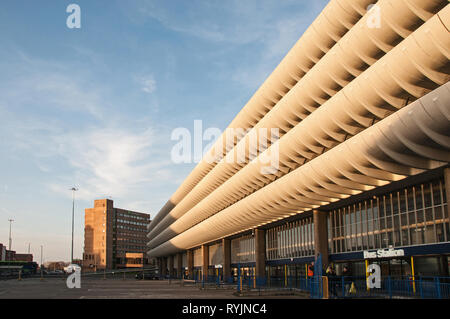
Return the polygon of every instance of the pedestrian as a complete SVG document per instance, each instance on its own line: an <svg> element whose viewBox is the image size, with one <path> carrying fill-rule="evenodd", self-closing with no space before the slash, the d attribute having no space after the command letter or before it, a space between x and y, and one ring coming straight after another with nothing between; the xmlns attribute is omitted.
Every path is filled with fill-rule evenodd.
<svg viewBox="0 0 450 319"><path fill-rule="evenodd" d="M332 265L329 265L326 270L326 276L330 276L333 275L333 269Z"/></svg>
<svg viewBox="0 0 450 319"><path fill-rule="evenodd" d="M347 295L350 291L351 278L350 277L351 275L350 270L348 266L344 266L342 274L342 276L344 280L345 288L345 292Z"/></svg>
<svg viewBox="0 0 450 319"><path fill-rule="evenodd" d="M308 288L310 288L312 287L312 283L314 274L314 262L312 262L307 268L307 280L306 284Z"/></svg>
<svg viewBox="0 0 450 319"><path fill-rule="evenodd" d="M311 278L314 276L314 262L312 262L308 267L308 277Z"/></svg>
<svg viewBox="0 0 450 319"><path fill-rule="evenodd" d="M336 273L332 265L329 265L326 271L326 275L328 279L328 284L330 288L330 297L334 297L337 296L336 289Z"/></svg>
<svg viewBox="0 0 450 319"><path fill-rule="evenodd" d="M351 286L349 290L349 294L356 294L357 290L356 291L356 287L353 281L351 284Z"/></svg>

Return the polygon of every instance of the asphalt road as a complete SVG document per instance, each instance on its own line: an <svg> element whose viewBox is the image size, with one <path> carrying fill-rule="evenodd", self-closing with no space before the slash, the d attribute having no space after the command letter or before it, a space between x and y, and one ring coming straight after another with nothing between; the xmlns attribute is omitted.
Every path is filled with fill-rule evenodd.
<svg viewBox="0 0 450 319"><path fill-rule="evenodd" d="M0 299L148 299L239 299L246 298L234 295L235 289L225 288L213 288L203 289L193 286L182 286L178 283L163 281L142 280L128 279L124 280L118 279L82 278L81 288L68 289L64 278L47 278L42 281L37 278L28 278L20 281L16 280L8 280L0 281ZM272 295L258 296L258 294L253 294L248 298L296 298L304 299L304 296L292 295Z"/></svg>

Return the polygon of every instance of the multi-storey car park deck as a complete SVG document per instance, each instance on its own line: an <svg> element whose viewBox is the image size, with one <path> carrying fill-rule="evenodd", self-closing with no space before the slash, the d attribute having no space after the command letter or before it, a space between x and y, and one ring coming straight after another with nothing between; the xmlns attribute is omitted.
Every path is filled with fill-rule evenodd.
<svg viewBox="0 0 450 319"><path fill-rule="evenodd" d="M159 258L162 272L175 276L202 277L218 275L226 281L238 272L261 278L306 278L308 265L320 254L324 265L334 264L339 276L346 265L352 276L365 276L368 262L380 264L382 277L449 276L450 235L448 199L450 195L450 91L449 76L450 36L450 6L446 0L379 0L373 10L366 10L373 0L331 0L322 12L231 123L228 127L249 130L247 134L228 142L223 135L209 153L220 148L226 154L243 147L247 152L243 163L201 161L188 176L148 226L148 256ZM251 160L250 133L262 129L279 128L280 139L273 144L269 139L267 153L276 148L279 153L279 168L274 174L263 174L260 165ZM373 260L373 252L379 249L391 249ZM379 21L374 23L374 14Z"/></svg>

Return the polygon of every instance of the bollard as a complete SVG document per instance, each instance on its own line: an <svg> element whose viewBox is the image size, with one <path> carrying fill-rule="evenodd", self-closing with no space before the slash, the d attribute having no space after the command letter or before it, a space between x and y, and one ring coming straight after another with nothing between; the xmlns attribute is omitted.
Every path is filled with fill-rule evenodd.
<svg viewBox="0 0 450 319"><path fill-rule="evenodd" d="M413 288L413 292L415 296L416 293L415 276L414 265L414 259L412 255L411 258L411 270L412 276Z"/></svg>
<svg viewBox="0 0 450 319"><path fill-rule="evenodd" d="M19 274L18 281L19 281L23 280L21 278L21 272L23 271L19 270Z"/></svg>
<svg viewBox="0 0 450 319"><path fill-rule="evenodd" d="M367 291L370 291L370 288L368 283L368 279L370 275L370 273L368 271L369 263L367 259L365 261L365 270L366 268L365 272L366 280Z"/></svg>
<svg viewBox="0 0 450 319"><path fill-rule="evenodd" d="M285 279L284 281L285 285L283 286L287 287L287 266L285 263L284 272L284 279Z"/></svg>
<svg viewBox="0 0 450 319"><path fill-rule="evenodd" d="M322 276L322 289L323 287L322 295L322 299L329 299L329 288L328 277L324 276Z"/></svg>

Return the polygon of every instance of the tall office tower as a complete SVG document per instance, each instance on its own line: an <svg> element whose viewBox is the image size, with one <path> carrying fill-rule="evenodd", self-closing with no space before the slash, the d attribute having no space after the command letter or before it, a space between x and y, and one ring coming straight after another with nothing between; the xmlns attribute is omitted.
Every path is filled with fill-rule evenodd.
<svg viewBox="0 0 450 319"><path fill-rule="evenodd" d="M135 268L140 268L149 262L145 255L147 238L146 237L146 228L150 221L150 215L148 214L115 208L111 199L94 200L94 207L85 209L85 241L83 259L83 268L87 271L94 271L98 269Z"/></svg>

